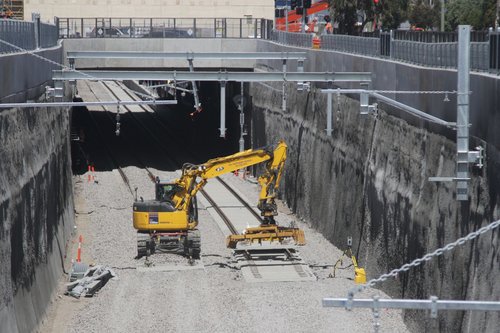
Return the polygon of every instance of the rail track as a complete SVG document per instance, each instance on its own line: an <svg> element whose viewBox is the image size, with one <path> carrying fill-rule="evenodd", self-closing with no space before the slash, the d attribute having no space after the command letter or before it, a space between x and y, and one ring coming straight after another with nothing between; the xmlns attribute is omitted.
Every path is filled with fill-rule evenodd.
<svg viewBox="0 0 500 333"><path fill-rule="evenodd" d="M182 163L176 156L176 154L172 154L164 144L164 141L156 134L154 134L152 129L141 122L134 114L127 105L125 109L130 115L140 126L144 132L148 134L148 135L165 154L165 158L170 159L171 163L180 167ZM202 189L200 192L219 215L233 235L239 233L231 220L217 202L210 195L206 190ZM181 144L175 136L171 134L170 128L158 117L154 111L150 112L147 108L142 105L138 105L152 120L152 123L156 124L162 129L162 133L168 136L168 142L176 142L176 146L180 146ZM259 214L235 191L223 180L217 176L216 181L223 185L226 190L244 206L251 215L255 217L256 225L260 224L262 220ZM118 99L122 98L107 82L103 82L104 85L114 98ZM139 98L122 87L121 93L128 98L137 100ZM117 83L118 87L122 85L121 83ZM147 173L151 176L149 169Z"/></svg>
<svg viewBox="0 0 500 333"><path fill-rule="evenodd" d="M316 279L309 268L300 258L293 247L271 249L263 248L254 252L247 250L235 252L235 257L246 280L254 282L279 281L308 281ZM205 206L227 236L226 229L229 234L240 234L239 230L243 230L248 227L259 226L263 219L248 202L223 179L217 177L214 182L208 182L204 189L199 192L206 201ZM170 165L178 169L182 166L182 161L178 154L164 144L172 141L174 147L183 147L177 136L172 134L170 129L155 112L143 106L139 106L142 114L148 115L140 118L127 105L122 108L132 121L126 125L138 128L137 135L150 137L149 143L155 146L154 151L159 151L163 153L163 159ZM107 92L117 99L139 99L125 89L117 92L116 87L120 88L121 83L115 83L115 87L108 83L103 83ZM123 170L119 167L119 163L114 162L130 192L134 192L128 179ZM148 178L153 180L155 177L142 161L139 156L135 156L138 166L147 170ZM111 149L106 147L111 159L114 159ZM108 113L108 121L113 121L112 116ZM196 160L193 155L191 160ZM146 118L150 119L146 123Z"/></svg>

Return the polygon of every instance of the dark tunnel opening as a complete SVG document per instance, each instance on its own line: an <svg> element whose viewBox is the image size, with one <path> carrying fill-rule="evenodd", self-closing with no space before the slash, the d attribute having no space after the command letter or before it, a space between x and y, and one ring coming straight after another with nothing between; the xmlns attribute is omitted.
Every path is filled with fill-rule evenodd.
<svg viewBox="0 0 500 333"><path fill-rule="evenodd" d="M72 110L71 133L71 145L72 167L74 174L84 174L90 165L94 165L96 171L109 171L120 167L135 166L140 168L149 167L164 171L172 171L181 168L183 163L189 162L197 164L202 163L211 158L229 155L238 151L240 134L240 112L233 98L240 94L240 83L230 81L226 85L226 138L220 137L220 84L216 82L198 82L200 102L203 108L202 112L192 114L195 109L192 95L188 94L182 96L180 91L177 92L178 105L161 105L153 107L156 112L127 112L122 105L120 113L120 135L116 136L116 113L107 111L90 111L85 107L76 107Z"/></svg>

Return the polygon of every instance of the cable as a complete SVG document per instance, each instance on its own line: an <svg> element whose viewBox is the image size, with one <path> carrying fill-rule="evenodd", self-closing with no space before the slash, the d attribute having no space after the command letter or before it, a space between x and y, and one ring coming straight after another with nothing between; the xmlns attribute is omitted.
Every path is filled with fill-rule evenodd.
<svg viewBox="0 0 500 333"><path fill-rule="evenodd" d="M448 244L441 248L439 248L433 252L427 254L420 258L414 260L410 263L404 265L397 269L395 269L388 273L382 275L376 279L372 279L365 284L356 287L351 289L348 293L348 299L351 301L355 293L360 292L366 289L366 288L374 286L377 283L382 282L386 280L391 277L396 277L399 273L407 271L412 267L416 267L426 261L429 261L435 257L439 256L446 252L451 250L457 246L462 245L467 242L474 239L482 234L492 230L500 226L500 220L498 220L493 222L488 225L468 234L467 236L460 238L453 242Z"/></svg>
<svg viewBox="0 0 500 333"><path fill-rule="evenodd" d="M71 69L71 68L65 65L59 63L50 59L46 58L35 53L36 50L30 50L24 49L16 45L10 43L2 39L0 39L0 43L2 43L14 48L20 51L25 52L37 58L67 70L76 72L88 77L93 80L97 80L99 79L93 77L90 75L75 69Z"/></svg>

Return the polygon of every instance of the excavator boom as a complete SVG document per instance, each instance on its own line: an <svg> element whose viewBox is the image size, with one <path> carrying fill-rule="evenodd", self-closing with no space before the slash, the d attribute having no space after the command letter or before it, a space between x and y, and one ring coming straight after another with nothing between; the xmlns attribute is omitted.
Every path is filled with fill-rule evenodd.
<svg viewBox="0 0 500 333"><path fill-rule="evenodd" d="M212 159L202 164L197 165L188 163L183 166L181 177L172 183L162 183L158 181L156 185L156 199L151 201L134 202L134 226L138 231L138 254L152 252L157 246L185 253L191 251L195 256L199 256L200 235L196 228L198 224L197 214L196 195L203 187L209 179L257 164L266 163L265 173L258 178L261 189L257 206L263 218L260 226L247 229L242 235L230 235L227 240L228 247L235 248L237 243L243 241L251 243L266 241L273 243L293 239L297 245L305 245L303 230L278 226L273 217L277 215L277 206L275 201L286 158L287 145L281 140L274 148L251 149L228 156Z"/></svg>

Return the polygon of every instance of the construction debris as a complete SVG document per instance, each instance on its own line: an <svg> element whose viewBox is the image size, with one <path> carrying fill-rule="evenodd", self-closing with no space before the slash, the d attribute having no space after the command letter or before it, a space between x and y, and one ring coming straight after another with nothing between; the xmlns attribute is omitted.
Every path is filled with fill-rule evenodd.
<svg viewBox="0 0 500 333"><path fill-rule="evenodd" d="M87 269L81 278L67 284L67 290L64 294L78 298L81 296L87 297L91 297L101 288L106 284L109 279L115 279L116 275L113 270L108 267L100 265L95 266L87 268ZM76 267L74 266L72 270L71 278L78 275L79 272L75 272L81 270L81 268L84 266L80 264L80 266Z"/></svg>

